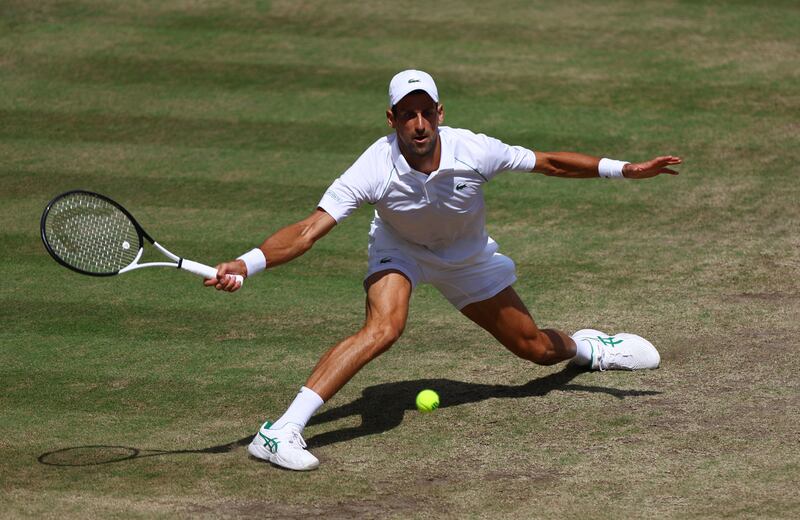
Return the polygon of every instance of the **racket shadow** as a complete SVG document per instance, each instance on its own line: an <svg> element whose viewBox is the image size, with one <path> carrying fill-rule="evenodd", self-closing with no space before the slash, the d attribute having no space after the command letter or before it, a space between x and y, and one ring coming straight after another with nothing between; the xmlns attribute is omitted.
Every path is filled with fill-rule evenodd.
<svg viewBox="0 0 800 520"><path fill-rule="evenodd" d="M252 439L252 434L238 440L225 444L200 449L172 450L142 449L133 447L112 445L90 445L64 448L44 453L37 457L38 462L44 465L65 467L90 466L117 463L137 459L160 456L187 454L217 454L230 452L240 447L246 446Z"/></svg>
<svg viewBox="0 0 800 520"><path fill-rule="evenodd" d="M571 384L572 379L587 371L568 365L561 371L518 385L494 385L464 382L445 379L423 379L380 384L363 389L361 398L313 416L308 426L321 424L359 415L362 420L360 426L340 429L321 433L307 439L308 448L316 448L347 441L361 437L383 433L400 425L407 411L416 410L415 399L417 392L427 388L435 389L441 397L440 408L444 408L483 401L492 398L510 399L536 397L542 397L555 390L575 392L604 393L619 399L661 394L657 391L624 390L597 386Z"/></svg>

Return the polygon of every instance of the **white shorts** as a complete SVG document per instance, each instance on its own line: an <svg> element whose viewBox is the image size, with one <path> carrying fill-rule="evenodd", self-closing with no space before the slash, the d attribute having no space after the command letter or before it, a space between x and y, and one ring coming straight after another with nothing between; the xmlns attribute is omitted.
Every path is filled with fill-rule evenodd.
<svg viewBox="0 0 800 520"><path fill-rule="evenodd" d="M515 264L511 259L495 251L476 262L466 265L450 266L426 262L415 257L401 240L382 234L378 237L370 237L368 268L365 279L376 273L387 270L396 270L401 272L412 282L412 288L421 283L429 283L438 289L445 298L459 310L467 305L493 297L516 281Z"/></svg>

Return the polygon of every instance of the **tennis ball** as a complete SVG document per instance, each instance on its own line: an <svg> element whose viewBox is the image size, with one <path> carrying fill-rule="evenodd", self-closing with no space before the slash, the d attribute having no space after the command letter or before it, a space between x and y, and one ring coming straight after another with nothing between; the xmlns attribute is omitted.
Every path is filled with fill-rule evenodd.
<svg viewBox="0 0 800 520"><path fill-rule="evenodd" d="M439 407L440 401L438 394L434 391L429 389L425 389L418 393L416 400L416 405L418 410L423 413L431 412L432 411Z"/></svg>

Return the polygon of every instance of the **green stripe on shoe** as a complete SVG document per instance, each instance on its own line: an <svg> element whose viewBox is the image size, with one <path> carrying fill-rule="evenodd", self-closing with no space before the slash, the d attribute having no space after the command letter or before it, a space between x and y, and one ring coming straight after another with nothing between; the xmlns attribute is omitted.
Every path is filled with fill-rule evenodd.
<svg viewBox="0 0 800 520"><path fill-rule="evenodd" d="M269 438L259 431L258 434L265 441L263 446L268 449L273 454L277 452L279 441L273 438Z"/></svg>

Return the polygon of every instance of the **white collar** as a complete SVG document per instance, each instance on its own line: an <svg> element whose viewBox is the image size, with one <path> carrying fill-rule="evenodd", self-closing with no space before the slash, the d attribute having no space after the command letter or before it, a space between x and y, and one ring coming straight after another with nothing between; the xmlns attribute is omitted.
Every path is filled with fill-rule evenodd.
<svg viewBox="0 0 800 520"><path fill-rule="evenodd" d="M439 168L430 174L429 177L434 176L437 172L445 170L453 170L455 166L454 145L446 138L447 132L442 132L446 127L440 127L438 133L441 148ZM421 173L411 168L407 161L400 150L396 133L391 136L392 145L391 150L393 163L400 175L406 174L414 172Z"/></svg>

